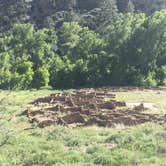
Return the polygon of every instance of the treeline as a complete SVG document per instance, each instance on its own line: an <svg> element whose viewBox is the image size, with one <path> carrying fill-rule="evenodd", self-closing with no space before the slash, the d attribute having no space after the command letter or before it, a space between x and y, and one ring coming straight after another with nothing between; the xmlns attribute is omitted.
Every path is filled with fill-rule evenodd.
<svg viewBox="0 0 166 166"><path fill-rule="evenodd" d="M11 28L14 23L33 23L37 28L41 28L48 27L46 28L54 27L57 31L61 25L66 21L77 21L83 26L87 26L91 29L96 30L96 25L98 28L98 24L102 25L100 21L105 24L111 23L115 17L115 13L120 12L124 13L129 12L139 13L143 12L147 15L151 15L154 12L166 8L166 0L0 0L0 34L1 36L7 31Z"/></svg>
<svg viewBox="0 0 166 166"><path fill-rule="evenodd" d="M105 23L106 20L97 21L98 25L93 29L84 25L77 21L67 21L62 23L58 30L50 27L38 29L32 24L15 24L8 33L0 38L0 89L19 89L38 88L49 85L55 88L72 88L90 86L102 86L111 85L115 86L130 85L138 86L147 85L157 85L166 86L166 10L161 10L160 12L156 12L150 16L146 16L145 14L125 13L116 13L116 17L113 17L112 22Z"/></svg>

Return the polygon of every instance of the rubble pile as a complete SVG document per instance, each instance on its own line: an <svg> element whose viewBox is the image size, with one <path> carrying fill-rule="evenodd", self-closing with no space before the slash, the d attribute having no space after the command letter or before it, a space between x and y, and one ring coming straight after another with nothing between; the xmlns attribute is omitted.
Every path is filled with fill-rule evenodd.
<svg viewBox="0 0 166 166"><path fill-rule="evenodd" d="M147 122L165 122L166 116L162 116L158 114L150 114L144 113L144 109L143 105L138 106L134 108L127 108L126 103L115 100L116 96L113 92L106 88L100 88L98 89L90 89L76 90L71 92L67 92L52 94L46 97L36 99L35 101L31 102L29 108L22 113L22 115L26 115L31 123L36 122L40 128L52 125L62 125L75 127L80 126L99 125L97 126L110 127L116 124L123 124L128 126L140 124Z"/></svg>

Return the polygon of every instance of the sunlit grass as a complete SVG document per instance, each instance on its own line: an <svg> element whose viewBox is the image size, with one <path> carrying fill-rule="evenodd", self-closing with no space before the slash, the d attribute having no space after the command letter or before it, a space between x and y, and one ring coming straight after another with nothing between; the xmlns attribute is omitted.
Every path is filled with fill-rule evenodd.
<svg viewBox="0 0 166 166"><path fill-rule="evenodd" d="M16 91L12 92L8 91L0 91L0 145L9 136L10 139L2 146L0 146L0 165L5 166L13 166L24 165L29 166L39 164L37 165L54 166L93 166L97 165L104 166L131 166L135 165L144 166L165 166L166 160L166 124L161 125L152 123L130 127L128 127L121 125L117 125L113 128L103 128L95 126L87 127L82 127L73 129L61 126L53 126L42 129L38 128L35 124L30 124L27 118L23 116L18 116L27 106L29 102L39 97L47 96L51 93L55 93L59 91L43 90L34 90L30 91ZM153 102L160 108L166 108L166 91L147 91L117 92L117 99L126 101L127 102Z"/></svg>
<svg viewBox="0 0 166 166"><path fill-rule="evenodd" d="M136 90L136 91L120 92L118 92L116 93L117 97L118 100L128 102L146 102L153 103L158 107L161 109L166 109L166 90L161 91L147 90L141 91Z"/></svg>

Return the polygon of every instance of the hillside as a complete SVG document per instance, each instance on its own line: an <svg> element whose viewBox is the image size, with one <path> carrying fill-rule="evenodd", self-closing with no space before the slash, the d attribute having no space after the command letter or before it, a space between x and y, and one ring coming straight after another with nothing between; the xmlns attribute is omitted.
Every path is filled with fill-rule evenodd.
<svg viewBox="0 0 166 166"><path fill-rule="evenodd" d="M0 166L166 166L166 0L0 0Z"/></svg>
<svg viewBox="0 0 166 166"><path fill-rule="evenodd" d="M3 32L8 29L14 23L34 23L38 27L43 27L47 26L46 21L48 24L48 19L53 19L53 21L60 22L57 20L67 19L65 15L70 15L71 10L72 11L77 15L83 15L90 11L101 8L102 4L111 4L111 7L115 5L114 9L115 8L117 8L117 11L122 12L128 12L128 10L138 13L139 12L143 12L149 15L158 10L160 10L166 7L166 1L164 0L101 0L48 0L1 0L0 3L0 14L1 18L0 22L1 32Z"/></svg>
<svg viewBox="0 0 166 166"><path fill-rule="evenodd" d="M91 0L83 1L37 0L30 1L16 0L1 0L0 3L0 30L1 34L0 41L0 89L23 89L40 88L44 86L49 86L55 88L72 88L83 87L106 86L166 86L166 68L165 43L166 9L161 9L165 7L165 1L121 1L105 0L101 1Z"/></svg>

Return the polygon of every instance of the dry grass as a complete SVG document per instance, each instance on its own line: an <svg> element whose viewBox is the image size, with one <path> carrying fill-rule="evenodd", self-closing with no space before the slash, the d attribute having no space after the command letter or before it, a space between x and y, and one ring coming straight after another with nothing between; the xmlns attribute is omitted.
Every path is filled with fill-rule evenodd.
<svg viewBox="0 0 166 166"><path fill-rule="evenodd" d="M165 90L161 91L157 90L147 90L141 91L135 90L137 91L120 92L118 92L116 93L117 97L117 100L124 101L130 103L134 102L133 103L137 102L137 103L141 102L148 103L154 103L155 109L150 110L152 114L154 110L154 113L158 112L162 113L166 113L166 92Z"/></svg>

